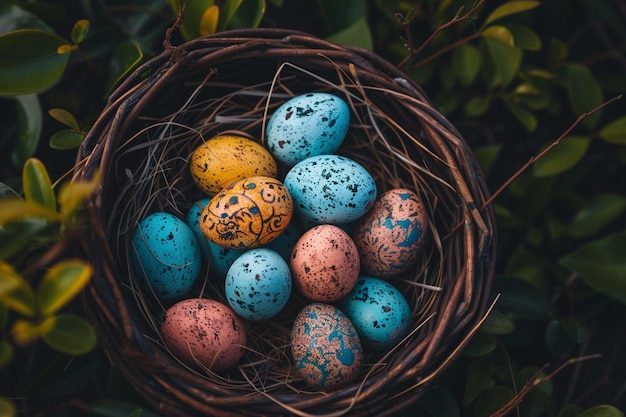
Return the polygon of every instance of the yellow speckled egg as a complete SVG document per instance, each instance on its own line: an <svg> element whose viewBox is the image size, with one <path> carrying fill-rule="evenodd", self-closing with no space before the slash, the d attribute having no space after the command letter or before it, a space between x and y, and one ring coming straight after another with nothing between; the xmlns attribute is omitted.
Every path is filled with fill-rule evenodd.
<svg viewBox="0 0 626 417"><path fill-rule="evenodd" d="M248 177L257 176L277 177L277 166L275 160L269 151L259 143L247 138L233 135L224 135L215 137L203 143L195 149L191 156L190 163L190 169L193 180L205 193L212 196L231 183Z"/></svg>
<svg viewBox="0 0 626 417"><path fill-rule="evenodd" d="M290 194L282 182L276 179L264 176L254 176L229 184L211 199L201 214L200 223L200 229L203 235L212 242L225 247L242 249L255 248L270 242L281 234L290 223L293 212L293 202Z"/></svg>

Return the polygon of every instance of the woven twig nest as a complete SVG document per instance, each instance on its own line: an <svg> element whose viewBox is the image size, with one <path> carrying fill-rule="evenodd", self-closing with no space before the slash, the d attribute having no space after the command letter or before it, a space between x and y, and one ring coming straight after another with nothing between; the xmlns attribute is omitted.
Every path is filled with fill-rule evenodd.
<svg viewBox="0 0 626 417"><path fill-rule="evenodd" d="M90 179L98 171L102 184L88 206L90 226L84 237L85 252L96 271L87 293L87 307L103 346L123 373L154 408L169 416L304 415L392 415L417 400L466 345L488 310L495 242L494 218L490 208L480 210L489 195L482 174L469 147L452 124L436 111L420 87L389 63L368 51L335 45L306 34L281 30L258 29L226 32L198 39L168 50L139 67L110 97L107 105L81 145L74 179ZM351 122L347 136L338 152L364 165L375 179L379 192L400 187L415 189L428 209L429 235L416 266L392 281L403 293L412 307L413 329L407 338L385 353L367 353L359 381L331 392L315 392L304 385L290 364L289 321L247 322L248 348L238 365L224 372L203 372L187 367L167 350L158 332L165 308L139 286L129 264L128 243L139 220L154 211L165 211L181 217L202 195L189 176L189 157L194 148L212 136L232 132L262 141L267 119L278 106L294 95L316 91L336 94L350 104ZM194 296L221 298L219 282L208 269ZM292 317L298 307L293 305L282 317Z"/></svg>

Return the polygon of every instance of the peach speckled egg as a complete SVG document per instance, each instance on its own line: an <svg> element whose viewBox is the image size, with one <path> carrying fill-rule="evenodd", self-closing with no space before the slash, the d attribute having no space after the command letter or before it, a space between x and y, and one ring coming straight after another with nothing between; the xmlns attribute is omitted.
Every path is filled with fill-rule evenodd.
<svg viewBox="0 0 626 417"><path fill-rule="evenodd" d="M202 213L200 220L200 229L203 235L211 241L225 247L240 249L255 248L268 243L280 235L290 223L293 212L293 204L291 196L285 186L278 179L262 176L256 176L237 181L229 185L212 198Z"/></svg>
<svg viewBox="0 0 626 417"><path fill-rule="evenodd" d="M229 307L215 300L200 298L192 298L180 301L168 309L161 327L163 340L174 356L190 366L197 366L215 371L224 370L236 364L242 356L247 342L247 335L243 323Z"/></svg>
<svg viewBox="0 0 626 417"><path fill-rule="evenodd" d="M211 197L232 182L253 176L260 176L277 177L277 165L274 158L268 150L259 143L244 137L228 135L214 137L203 143L195 149L190 158L190 169L194 182L206 193Z"/></svg>
<svg viewBox="0 0 626 417"><path fill-rule="evenodd" d="M291 350L295 367L308 386L314 389L329 391L353 382L359 375L363 359L363 350L358 334L354 326L345 314L337 308L329 304L321 303L313 303L306 306L300 311L293 324L291 336Z"/></svg>
<svg viewBox="0 0 626 417"><path fill-rule="evenodd" d="M359 255L355 244L352 239L344 230L337 226L328 224L322 224L314 227L305 232L297 241L292 252L290 263L294 286L299 292L311 301L330 302L339 300L350 292L358 279L360 268Z"/></svg>
<svg viewBox="0 0 626 417"><path fill-rule="evenodd" d="M391 189L381 195L369 212L358 221L353 236L361 257L361 267L362 271L378 277L385 278L393 276L403 272L410 268L416 261L423 243L428 224L425 207L417 194L410 189Z"/></svg>

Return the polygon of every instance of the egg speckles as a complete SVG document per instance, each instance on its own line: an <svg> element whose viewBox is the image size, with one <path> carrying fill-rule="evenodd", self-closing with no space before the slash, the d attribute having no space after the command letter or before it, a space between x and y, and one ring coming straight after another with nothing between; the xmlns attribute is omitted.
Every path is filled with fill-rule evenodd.
<svg viewBox="0 0 626 417"><path fill-rule="evenodd" d="M134 274L141 279L142 284L147 285L161 301L170 302L181 298L189 291L197 278L201 268L202 260L201 250L193 232L184 221L171 214L163 212L157 212L149 215L139 222L132 236L131 259Z"/></svg>
<svg viewBox="0 0 626 417"><path fill-rule="evenodd" d="M351 291L359 275L359 254L353 241L347 233L337 226L331 225L318 225L307 231L299 238L293 250L290 263L294 285L301 294L311 301L331 302L339 300Z"/></svg>
<svg viewBox="0 0 626 417"><path fill-rule="evenodd" d="M294 97L283 104L274 112L267 125L266 140L267 146L274 157L288 166L292 166L308 157L325 154L332 154L339 148L347 133L350 119L350 112L346 103L340 97L326 93L309 93Z"/></svg>
<svg viewBox="0 0 626 417"><path fill-rule="evenodd" d="M412 324L410 306L401 292L391 284L378 278L365 276L359 278L353 290L341 303L340 307L352 322L360 336L364 348L376 351L384 351L393 347L409 333Z"/></svg>
<svg viewBox="0 0 626 417"><path fill-rule="evenodd" d="M231 248L244 249L258 247L267 243L279 236L282 231L289 225L293 212L293 204L292 199L286 187L278 180L272 178L260 176L247 178L236 182L229 185L213 197L202 213L200 221L200 229L203 235L216 244Z"/></svg>
<svg viewBox="0 0 626 417"><path fill-rule="evenodd" d="M228 303L237 314L249 320L262 320L270 318L278 314L287 303L291 293L292 282L289 267L285 260L275 251L265 248L260 248L247 251L234 261L227 274L225 282L225 292Z"/></svg>
<svg viewBox="0 0 626 417"><path fill-rule="evenodd" d="M169 308L161 325L162 336L165 344L175 356L190 366L205 368L214 371L224 370L236 364L243 355L247 341L247 334L242 322L229 307L215 300L199 298L192 298L180 301Z"/></svg>
<svg viewBox="0 0 626 417"><path fill-rule="evenodd" d="M357 332L353 325L344 313L332 305L321 303L314 303L308 305L301 310L294 322L291 335L291 347L294 364L299 373L306 383L313 389L330 391L353 382L359 375L363 360L362 346Z"/></svg>
<svg viewBox="0 0 626 417"><path fill-rule="evenodd" d="M377 194L376 184L370 173L363 166L349 158L338 155L321 155L305 159L291 168L285 177L284 183L291 194L294 201L294 211L306 221L318 224L325 223L335 224L348 223L364 215L374 204Z"/></svg>
<svg viewBox="0 0 626 417"><path fill-rule="evenodd" d="M365 216L358 220L353 236L361 257L361 267L363 271L375 276L383 278L390 277L404 272L414 264L418 257L427 229L427 220L425 208L417 194L407 189L392 189L381 195L372 208Z"/></svg>
<svg viewBox="0 0 626 417"><path fill-rule="evenodd" d="M251 139L243 137L227 135L212 138L198 146L191 155L189 166L193 180L207 195L213 196L232 182L253 176L260 176L277 177L277 165L272 155L265 147Z"/></svg>

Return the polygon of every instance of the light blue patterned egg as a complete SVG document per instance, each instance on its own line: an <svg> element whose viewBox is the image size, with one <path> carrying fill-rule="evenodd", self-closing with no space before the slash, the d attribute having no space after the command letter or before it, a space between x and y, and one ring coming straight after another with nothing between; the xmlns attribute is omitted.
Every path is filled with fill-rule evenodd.
<svg viewBox="0 0 626 417"><path fill-rule="evenodd" d="M266 137L267 147L275 158L288 166L292 166L308 157L325 154L332 154L340 147L347 133L350 120L350 111L345 101L335 95L327 93L309 93L294 97L283 104L274 112L267 124Z"/></svg>
<svg viewBox="0 0 626 417"><path fill-rule="evenodd" d="M374 351L385 351L393 347L408 334L412 326L411 309L404 295L394 286L388 282L374 277L363 276L358 279L351 293L342 300L339 307L344 311L357 330L364 348Z"/></svg>
<svg viewBox="0 0 626 417"><path fill-rule="evenodd" d="M292 282L289 266L280 254L270 249L264 248L257 248L246 251L235 260L229 269L225 281L225 294L229 305L238 315L244 318L255 321L268 319L279 313L287 303L291 294Z"/></svg>
<svg viewBox="0 0 626 417"><path fill-rule="evenodd" d="M149 215L140 221L133 234L130 257L134 275L164 303L181 299L189 292L196 280L202 265L202 257L199 245L194 234L184 221L171 214L163 212L158 212Z"/></svg>
<svg viewBox="0 0 626 417"><path fill-rule="evenodd" d="M297 316L293 323L291 335L291 347L293 362L299 374L309 387L318 390L330 391L354 382L359 376L363 361L363 351L359 336L354 326L346 315L340 310L334 306L326 303L313 303L304 307Z"/></svg>
<svg viewBox="0 0 626 417"><path fill-rule="evenodd" d="M319 155L301 161L289 170L285 177L284 183L292 197L294 204L294 212L306 222L317 224L327 223L334 224L348 223L361 217L370 209L376 200L377 192L376 184L372 176L362 165L351 159L340 155Z"/></svg>

